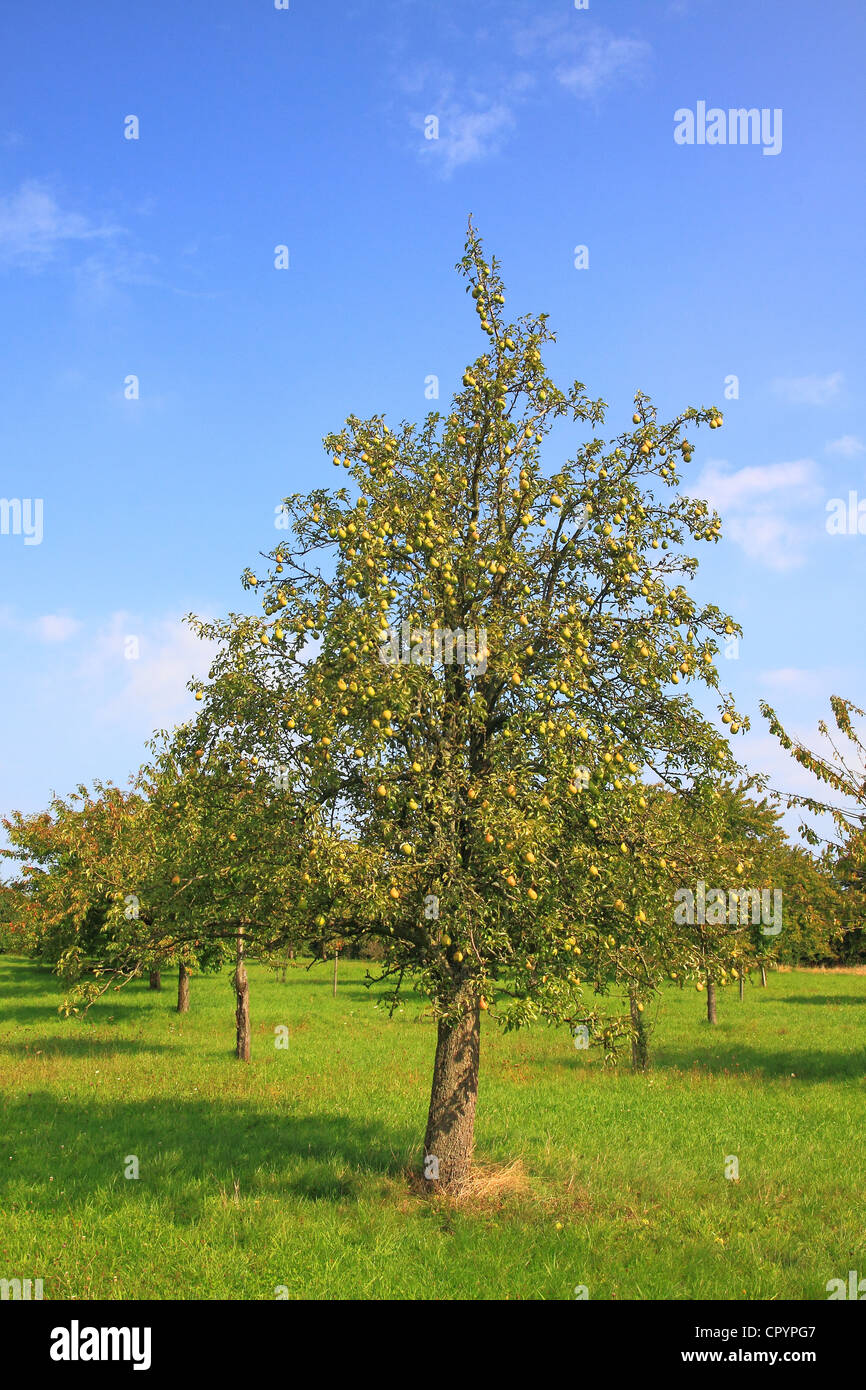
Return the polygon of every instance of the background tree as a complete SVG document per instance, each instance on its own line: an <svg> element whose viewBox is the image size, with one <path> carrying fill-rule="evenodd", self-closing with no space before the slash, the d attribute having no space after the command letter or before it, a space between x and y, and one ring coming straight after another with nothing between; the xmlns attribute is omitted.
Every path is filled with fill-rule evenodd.
<svg viewBox="0 0 866 1390"><path fill-rule="evenodd" d="M157 809L148 798L147 778L143 774L129 792L108 784L96 783L91 791L82 785L69 799L55 798L49 810L28 817L17 813L4 822L13 848L3 852L10 857L24 859L32 951L52 966L67 986L66 1011L79 1013L108 989L175 963L180 970L178 1008L188 1007L188 971L208 962L179 937L177 913L167 894L162 896L153 889L166 872L163 861L172 855Z"/></svg>
<svg viewBox="0 0 866 1390"><path fill-rule="evenodd" d="M12 848L1 851L6 857L24 861L22 875L26 888L33 954L53 967L72 990L87 976L94 981L104 966L113 960L117 947L112 928L112 905L120 890L115 874L115 850L125 822L134 814L139 798L109 784L96 783L92 791L82 785L67 799L55 798L48 810L27 816L15 811L4 823Z"/></svg>
<svg viewBox="0 0 866 1390"><path fill-rule="evenodd" d="M666 978L706 991L708 1020L716 1021L716 986L741 980L759 958L770 959L774 952L773 924L761 920L773 900L762 899L762 891L773 894L772 855L785 840L777 825L778 813L765 799L756 798L754 780L735 784L703 779L676 792L661 782L626 787L617 779L580 800L584 818L574 833L579 844L594 840L612 890L609 898L598 905L595 936L585 968L597 996L622 987L627 990L631 1020L633 1065L643 1068L649 1061L649 1004ZM622 841L622 825L629 825L627 843Z"/></svg>
<svg viewBox="0 0 866 1390"><path fill-rule="evenodd" d="M177 949L190 949L213 965L232 960L235 996L236 1054L240 1060L250 1060L251 1038L249 978L246 967L252 957L273 966L304 938L297 924L314 925L303 890L311 880L310 847L315 855L316 835L305 835L285 769L270 770L242 750L245 729L234 721L224 736L211 740L202 720L182 727L154 744L156 756L149 774L149 792L155 815L161 818L160 840L170 847L161 876L146 885L149 900L155 903L164 922L170 911L179 923L169 937ZM232 687L237 708L244 705L245 685ZM314 810L308 819L307 829L319 822ZM263 711L259 708L254 715L261 723Z"/></svg>
<svg viewBox="0 0 866 1390"><path fill-rule="evenodd" d="M801 824L801 835L809 845L823 847L826 861L834 864L836 884L840 892L841 926L847 937L842 949L847 954L849 941L855 953L861 941L866 900L866 740L854 721L866 719L866 712L848 699L833 695L830 700L835 728L831 731L826 721L819 721L818 730L829 745L829 753L813 753L802 741L788 735L772 707L761 701L761 712L768 721L771 732L796 761L836 794L834 800L824 800L819 796L779 792L779 797L790 808L796 806L813 814L829 827L829 834L823 835L810 823Z"/></svg>
<svg viewBox="0 0 866 1390"><path fill-rule="evenodd" d="M11 880L7 882L0 881L0 952L26 953L32 949L33 942L30 937L28 926L29 903L24 884L19 880Z"/></svg>

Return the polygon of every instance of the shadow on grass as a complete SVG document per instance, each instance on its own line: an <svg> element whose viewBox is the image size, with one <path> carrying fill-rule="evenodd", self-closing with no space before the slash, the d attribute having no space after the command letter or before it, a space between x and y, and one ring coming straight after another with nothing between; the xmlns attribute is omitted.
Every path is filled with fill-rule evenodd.
<svg viewBox="0 0 866 1390"><path fill-rule="evenodd" d="M10 1134L27 1134L26 1151L19 1141L14 1164L0 1166L0 1205L5 1206L4 1193L26 1173L32 1177L27 1202L48 1213L88 1206L112 1193L117 1204L164 1197L176 1224L191 1225L201 1217L206 1202L219 1195L231 1207L236 1189L240 1199L292 1195L312 1200L339 1201L358 1197L366 1180L399 1175L405 1171L406 1149L414 1136L404 1135L336 1113L278 1115L242 1102L206 1101L180 1096L130 1102L59 1102L53 1093L42 1091L5 1106L4 1122ZM127 1155L135 1154L140 1162L139 1180L125 1180L122 1174ZM50 1188L43 1155L52 1154ZM83 1142L87 1158L74 1159ZM403 1138L403 1153L396 1152L397 1140Z"/></svg>
<svg viewBox="0 0 866 1390"><path fill-rule="evenodd" d="M0 1027L5 1022L27 1023L38 1019L75 1026L76 1022L90 1025L109 1024L147 1017L154 1005L176 1015L176 986L151 992L147 978L132 981L119 990L110 990L93 1004L86 1015L74 1015L67 1021L58 1010L70 989L55 976L51 968L21 960L10 962L8 958L0 964ZM42 1003L34 1002L34 996L40 996ZM151 1004L142 1014L142 1005Z"/></svg>
<svg viewBox="0 0 866 1390"><path fill-rule="evenodd" d="M715 1035L689 1047L665 1044L652 1051L652 1065L656 1070L673 1069L687 1072L696 1070L712 1074L759 1074L766 1079L780 1079L823 1080L858 1079L866 1075L866 1048L861 1045L849 1053L822 1051L818 1048L772 1050L751 1046L736 1039L728 1039Z"/></svg>
<svg viewBox="0 0 866 1390"><path fill-rule="evenodd" d="M822 995L804 996L800 995L781 997L776 1001L785 1004L812 1005L816 1006L833 1005L855 1005L866 1006L866 992L862 995Z"/></svg>
<svg viewBox="0 0 866 1390"><path fill-rule="evenodd" d="M34 1056L39 1053L46 1057L57 1056L69 1057L92 1056L109 1056L115 1053L125 1053L133 1055L145 1052L164 1052L172 1050L168 1045L135 1038L96 1038L76 1036L61 1037L52 1035L47 1037L37 1038L30 1037L25 1041L0 1043L0 1053L16 1056Z"/></svg>
<svg viewBox="0 0 866 1390"><path fill-rule="evenodd" d="M121 1003L115 1000L93 1006L85 1017L73 1016L68 1019L63 1018L57 1010L62 997L59 993L56 999L43 1004L19 1003L15 1000L0 1000L0 1026L7 1022L23 1023L41 1021L72 1027L81 1026L111 1025L118 1022L147 1018L134 1005Z"/></svg>
<svg viewBox="0 0 866 1390"><path fill-rule="evenodd" d="M40 967L30 963L17 963L11 966L7 961L0 958L0 993L18 996L25 994L59 995L61 991L60 983L50 968L45 966Z"/></svg>
<svg viewBox="0 0 866 1390"><path fill-rule="evenodd" d="M837 1081L843 1079L859 1080L866 1076L866 1046L860 1045L847 1052L825 1052L818 1049L771 1049L752 1046L737 1039L708 1031L692 1045L650 1042L651 1065L646 1075L665 1070L712 1075L758 1075L767 1081L789 1079ZM531 1063L532 1068L562 1067L588 1076L603 1073L600 1056L594 1057L595 1066L587 1061L588 1054L584 1051L577 1054L534 1058ZM627 1057L623 1052L621 1064L616 1070L626 1073L632 1072Z"/></svg>

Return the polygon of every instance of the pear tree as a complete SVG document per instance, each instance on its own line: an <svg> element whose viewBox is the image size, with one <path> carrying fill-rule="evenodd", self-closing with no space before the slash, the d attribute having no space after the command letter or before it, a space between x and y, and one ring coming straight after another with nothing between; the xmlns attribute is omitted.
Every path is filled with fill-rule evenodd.
<svg viewBox="0 0 866 1390"><path fill-rule="evenodd" d="M702 717L689 695L693 682L718 691L718 643L738 629L730 615L690 594L695 544L718 542L719 516L681 490L698 426L723 423L716 407L691 408L663 422L647 396L638 391L629 424L611 439L602 432L607 408L578 382L561 389L545 368L545 351L554 339L545 315L508 319L502 278L470 224L461 270L478 316L483 348L466 369L447 415L434 411L419 425L353 417L324 441L342 481L284 499L280 540L244 578L261 611L193 625L220 646L193 736L206 759L223 749L286 781L296 834L288 875L308 924L348 942L369 935L383 943L382 974L394 1002L409 983L430 999L439 1026L423 1159L429 1187L458 1193L468 1178L473 1146L482 1014L509 1028L540 1019L570 1024L588 1013L580 953L603 951L598 975L608 977L617 943L600 946L598 924L622 896L622 869L601 858L586 807L589 787L623 863L632 865L645 781L657 781L674 795L733 770L728 736L747 726L728 695L718 695L721 726Z"/></svg>
<svg viewBox="0 0 866 1390"><path fill-rule="evenodd" d="M213 943L188 940L167 882L167 867L178 855L172 839L177 827L167 824L149 795L148 776L141 773L129 791L100 781L91 788L82 785L68 798L55 797L48 810L26 816L16 811L4 823L12 847L2 853L23 862L22 879L23 916L28 947L36 957L51 965L68 990L62 1010L67 1014L84 1012L110 988L119 988L144 974L156 977L168 964L178 967L178 1012L188 1009L190 970L212 968L216 962Z"/></svg>
<svg viewBox="0 0 866 1390"><path fill-rule="evenodd" d="M675 791L660 781L625 783L615 755L611 763L601 762L583 794L571 800L572 822L568 837L576 848L564 858L563 873L570 875L570 860L580 859L583 846L593 846L593 859L589 869L598 887L592 932L580 948L581 977L592 989L594 998L619 991L627 996L633 1067L648 1066L651 1007L663 983L671 981L707 992L709 1021L715 1021L716 984L742 980L759 953L767 960L772 951L757 922L766 905L760 891L768 886L767 854L783 836L776 830L772 810L748 797L751 781L734 786L704 778ZM581 1024L594 1031L610 1055L623 1028L616 1019L596 1013Z"/></svg>
<svg viewBox="0 0 866 1390"><path fill-rule="evenodd" d="M819 721L818 730L824 741L824 750L814 752L799 738L789 735L775 711L767 702L761 701L761 710L773 735L800 765L828 789L832 796L777 791L778 798L790 809L796 807L810 814L813 820L801 824L800 833L806 843L823 851L822 860L832 862L837 883L842 892L843 929L859 942L862 938L862 926L866 908L866 737L862 725L866 712L849 699L834 694L830 699L834 728L824 720ZM817 825L828 829L829 833L822 834Z"/></svg>

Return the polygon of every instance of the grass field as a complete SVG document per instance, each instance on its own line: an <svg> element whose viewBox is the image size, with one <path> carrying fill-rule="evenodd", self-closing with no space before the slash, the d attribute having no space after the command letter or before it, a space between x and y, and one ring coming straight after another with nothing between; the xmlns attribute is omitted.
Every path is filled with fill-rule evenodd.
<svg viewBox="0 0 866 1390"><path fill-rule="evenodd" d="M342 964L338 997L332 999L328 965L292 969L285 983L252 966L253 1061L247 1067L233 1059L233 997L227 977L193 979L191 1013L174 1013L176 982L167 976L160 995L138 982L95 1007L86 1021L59 1019L57 981L43 968L0 956L0 1277L43 1278L45 1298L273 1299L278 1285L292 1298L572 1299L581 1284L593 1299L826 1299L826 1281L866 1267L863 1194L866 1183L866 974L792 972L770 975L767 989L719 990L719 1025L711 1031L703 1018L704 996L670 987L656 1017L653 1070L638 1077L575 1048L567 1031L543 1028L505 1037L485 1018L477 1139L480 1164L516 1166L507 1180L461 1205L416 1196L407 1170L419 1160L432 1067L435 1030L416 999L390 1020L363 984L364 964ZM724 1178L726 1155L739 1157L739 1182ZM123 1177L128 1155L139 1157L139 1180ZM274 1028L288 1026L289 1048L276 1050Z"/></svg>

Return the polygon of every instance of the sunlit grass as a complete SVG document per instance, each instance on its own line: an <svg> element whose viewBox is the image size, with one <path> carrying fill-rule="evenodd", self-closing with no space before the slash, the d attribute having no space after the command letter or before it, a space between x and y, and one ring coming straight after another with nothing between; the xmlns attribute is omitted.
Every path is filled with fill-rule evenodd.
<svg viewBox="0 0 866 1390"><path fill-rule="evenodd" d="M702 995L670 987L657 1014L650 1073L605 1068L597 1054L577 1051L567 1031L542 1028L506 1037L485 1019L476 1155L492 1176L460 1207L417 1196L408 1174L420 1157L436 1032L418 999L390 1019L363 985L364 965L343 963L336 1000L326 965L292 968L285 983L252 966L253 1060L247 1067L233 1059L233 999L227 977L193 979L191 1013L176 1015L172 979L158 995L140 981L96 1006L85 1021L58 1018L59 988L52 975L28 962L0 957L0 1277L43 1278L45 1298L274 1298L278 1286L295 1298L569 1298L584 1284L591 1298L826 1298L826 1281L866 1267L863 1219L866 1046L866 974L771 973L767 989L720 990L718 1027L705 1024ZM739 1159L739 1183L725 1179L725 1158ZM275 1048L277 1025L289 1027L289 1048ZM123 1177L131 1155L140 1161L138 1180ZM496 1165L508 1165L520 1181L499 1180Z"/></svg>

